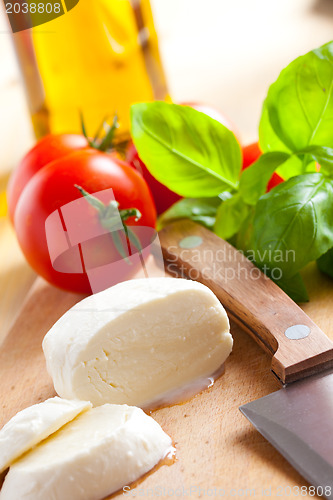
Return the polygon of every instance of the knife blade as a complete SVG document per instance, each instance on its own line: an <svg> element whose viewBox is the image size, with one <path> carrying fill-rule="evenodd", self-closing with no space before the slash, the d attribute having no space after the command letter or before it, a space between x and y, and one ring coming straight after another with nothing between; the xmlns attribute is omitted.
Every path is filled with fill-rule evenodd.
<svg viewBox="0 0 333 500"><path fill-rule="evenodd" d="M243 405L240 409L259 431L314 487L319 488L318 495L327 498L333 498L333 343L307 315L274 283L240 252L210 231L186 219L168 225L158 233L167 272L194 279L206 285L216 294L231 318L256 340L259 345L272 357L271 369L283 388L256 401Z"/></svg>
<svg viewBox="0 0 333 500"><path fill-rule="evenodd" d="M313 376L299 382L295 382L276 392L240 407L241 411L257 429L300 473L308 482L314 486L320 495L331 500L333 496L333 370L323 375Z"/></svg>

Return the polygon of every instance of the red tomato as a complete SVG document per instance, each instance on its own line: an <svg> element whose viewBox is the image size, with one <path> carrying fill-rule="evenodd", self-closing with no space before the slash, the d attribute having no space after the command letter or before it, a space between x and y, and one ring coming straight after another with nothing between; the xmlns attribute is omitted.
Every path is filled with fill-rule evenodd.
<svg viewBox="0 0 333 500"><path fill-rule="evenodd" d="M168 209L174 203L181 199L179 195L175 193L168 188L157 180L149 171L146 166L139 157L138 153L134 144L131 140L126 153L126 161L135 169L140 173L147 183L150 189L153 196L156 208L158 215L159 215Z"/></svg>
<svg viewBox="0 0 333 500"><path fill-rule="evenodd" d="M26 258L35 271L51 283L61 288L75 292L91 293L91 286L86 271L96 268L104 275L103 266L112 262L120 262L124 260L118 251L109 231L102 234L98 209L89 204L86 198L82 197L75 185L79 185L89 193L94 194L112 187L115 199L119 204L119 209L137 208L143 216L137 222L133 216L126 221L127 226L145 226L154 227L156 220L156 212L149 188L144 180L133 168L113 156L90 149L85 149L61 157L40 169L30 180L22 192L16 207L14 224L20 246ZM97 198L106 205L111 201L109 191L98 193ZM72 208L78 203L67 205L74 200L81 200L73 215ZM126 263L129 276L136 268ZM141 234L139 227L135 231L139 239ZM126 238L121 236L123 246L127 244Z"/></svg>
<svg viewBox="0 0 333 500"><path fill-rule="evenodd" d="M88 141L84 136L76 134L63 134L61 135L48 135L41 139L26 155L19 164L11 176L7 191L7 195L10 217L13 223L16 206L19 198L24 188L28 182L35 174L39 170L52 161L67 155L72 152L78 150L85 149L89 147Z"/></svg>
<svg viewBox="0 0 333 500"><path fill-rule="evenodd" d="M262 153L257 142L256 142L242 148L243 158L243 164L242 169L244 170L245 169L255 162L262 154Z"/></svg>
<svg viewBox="0 0 333 500"><path fill-rule="evenodd" d="M242 148L243 156L243 162L242 171L248 167L254 163L262 154L262 153L257 142ZM276 186L285 181L282 177L275 172L274 172L271 178L268 183L266 192L268 192Z"/></svg>
<svg viewBox="0 0 333 500"><path fill-rule="evenodd" d="M271 178L268 183L267 188L267 192L268 192L276 186L284 182L284 179L279 175L275 172L274 172Z"/></svg>

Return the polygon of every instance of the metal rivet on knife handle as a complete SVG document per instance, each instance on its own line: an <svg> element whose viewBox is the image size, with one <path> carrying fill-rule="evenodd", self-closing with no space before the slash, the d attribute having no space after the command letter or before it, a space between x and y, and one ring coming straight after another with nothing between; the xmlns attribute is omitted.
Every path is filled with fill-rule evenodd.
<svg viewBox="0 0 333 500"><path fill-rule="evenodd" d="M202 238L197 236L188 236L179 241L179 247L183 249L189 249L196 248L202 244L203 242Z"/></svg>
<svg viewBox="0 0 333 500"><path fill-rule="evenodd" d="M293 325L286 329L285 334L285 336L291 340L299 340L305 338L310 334L311 330L308 326L304 325Z"/></svg>
<svg viewBox="0 0 333 500"><path fill-rule="evenodd" d="M231 317L245 329L272 357L272 370L283 384L294 381L333 366L333 344L328 338L296 304L274 283L236 249L207 229L191 221L185 219L166 226L158 233L167 270L169 265L182 270L183 275L201 282L208 286L218 297ZM292 342L285 334L290 325L302 325L311 329L311 334ZM189 247L194 249L184 251L184 241L203 242L199 245Z"/></svg>

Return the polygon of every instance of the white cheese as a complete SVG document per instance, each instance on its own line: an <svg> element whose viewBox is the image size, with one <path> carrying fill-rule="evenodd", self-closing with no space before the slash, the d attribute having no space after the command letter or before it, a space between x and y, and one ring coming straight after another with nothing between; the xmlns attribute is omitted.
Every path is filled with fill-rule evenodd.
<svg viewBox="0 0 333 500"><path fill-rule="evenodd" d="M57 392L62 397L89 400L96 406L106 403L128 404L144 407L153 406L162 396L216 372L230 354L232 347L232 338L229 332L229 322L225 311L215 295L205 286L196 282L182 279L160 278L150 278L124 282L83 300L66 313L51 329L44 338L43 347L48 369Z"/></svg>
<svg viewBox="0 0 333 500"><path fill-rule="evenodd" d="M172 445L170 437L164 433L159 424L138 408L121 405L108 405L108 404L85 412L25 455L12 465L5 479L0 495L0 500L99 500L138 479L153 467L171 451Z"/></svg>
<svg viewBox="0 0 333 500"><path fill-rule="evenodd" d="M92 407L91 402L81 401L69 401L54 397L42 403L34 405L23 410L16 414L0 431L0 473L4 471L12 462L24 453L59 429L74 418L80 413Z"/></svg>

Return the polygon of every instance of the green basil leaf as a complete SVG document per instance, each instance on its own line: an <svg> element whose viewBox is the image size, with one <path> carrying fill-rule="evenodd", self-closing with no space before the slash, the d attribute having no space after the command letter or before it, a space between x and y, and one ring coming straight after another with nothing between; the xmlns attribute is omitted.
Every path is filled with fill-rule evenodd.
<svg viewBox="0 0 333 500"><path fill-rule="evenodd" d="M333 248L330 249L330 250L323 255L317 260L317 264L320 271L326 274L332 278L333 278Z"/></svg>
<svg viewBox="0 0 333 500"><path fill-rule="evenodd" d="M274 267L282 269L283 275L278 279L284 279L293 276L310 261L315 260L333 246L333 227L332 223L333 209L333 182L318 172L294 177L276 187L271 191L260 198L257 205L254 220L254 231L252 243L255 254L255 260L259 266L267 265L270 270Z"/></svg>
<svg viewBox="0 0 333 500"><path fill-rule="evenodd" d="M277 168L276 173L280 175L284 180L288 180L288 179L305 173L305 172L316 172L316 167L315 162L308 164L305 169L303 164L300 158L295 155L291 155L287 161Z"/></svg>
<svg viewBox="0 0 333 500"><path fill-rule="evenodd" d="M309 298L304 282L300 274L298 272L296 275L289 278L285 278L282 280L276 280L275 283L291 298L297 303L308 302Z"/></svg>
<svg viewBox="0 0 333 500"><path fill-rule="evenodd" d="M259 126L259 143L261 151L265 152L276 151L282 151L290 154L292 151L287 146L278 136L275 132L271 125L267 106L266 99L263 104L261 116Z"/></svg>
<svg viewBox="0 0 333 500"><path fill-rule="evenodd" d="M250 205L255 205L260 197L264 194L267 188L267 185L272 175L279 165L285 162L291 156L285 152L270 152L264 154L254 163L249 167L243 171L240 180L239 189L239 193L245 202Z"/></svg>
<svg viewBox="0 0 333 500"><path fill-rule="evenodd" d="M132 136L140 157L154 177L169 188L182 196L191 197L213 197L226 190L233 190L238 188L241 165L241 149L233 133L220 123L204 114L189 107L156 101L151 103L141 103L133 105L131 109L131 118Z"/></svg>
<svg viewBox="0 0 333 500"><path fill-rule="evenodd" d="M236 236L234 245L246 255L249 249L251 249L253 233L253 223L255 211L255 207L251 206L248 206L248 214L243 221L241 226Z"/></svg>
<svg viewBox="0 0 333 500"><path fill-rule="evenodd" d="M294 154L301 156L305 155L309 156L319 164L321 168L320 172L332 177L333 175L333 148L324 147L315 145L310 145Z"/></svg>
<svg viewBox="0 0 333 500"><path fill-rule="evenodd" d="M266 104L264 102L259 128L259 141L261 150L265 153L268 152L279 151L291 154L291 150L283 143L275 133L270 123ZM303 173L303 167L301 159L296 156L291 155L287 161L286 161L277 168L277 173L285 180ZM312 170L315 171L315 166L313 163Z"/></svg>
<svg viewBox="0 0 333 500"><path fill-rule="evenodd" d="M212 229L215 223L216 215L218 207L221 205L222 201L218 196L213 198L185 198L175 203L165 212L159 217L158 224L158 230L162 229L167 224L183 218L188 218L210 229Z"/></svg>
<svg viewBox="0 0 333 500"><path fill-rule="evenodd" d="M282 71L277 80L269 89L266 101L270 125L280 140L293 152L300 150L311 144L333 147L332 123L333 119L333 41L298 58L291 63Z"/></svg>
<svg viewBox="0 0 333 500"><path fill-rule="evenodd" d="M235 194L232 198L228 199L221 204L217 211L216 220L214 227L214 232L219 236L224 239L229 239L237 233L241 227L249 212L249 207L243 200L239 194Z"/></svg>

